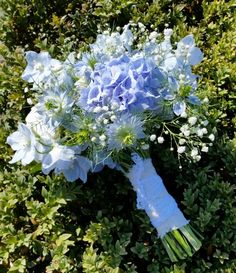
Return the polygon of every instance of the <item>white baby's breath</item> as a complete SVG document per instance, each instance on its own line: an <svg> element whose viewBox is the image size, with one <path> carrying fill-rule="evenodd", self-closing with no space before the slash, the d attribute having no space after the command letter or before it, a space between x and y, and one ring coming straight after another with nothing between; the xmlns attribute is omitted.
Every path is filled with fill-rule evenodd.
<svg viewBox="0 0 236 273"><path fill-rule="evenodd" d="M181 154L185 152L186 150L186 146L179 146L177 150L177 152Z"/></svg>
<svg viewBox="0 0 236 273"><path fill-rule="evenodd" d="M203 146L201 150L203 152L207 153L209 149L207 146Z"/></svg>
<svg viewBox="0 0 236 273"><path fill-rule="evenodd" d="M195 125L197 121L197 117L193 116L188 118L188 123L193 126L194 125Z"/></svg>
<svg viewBox="0 0 236 273"><path fill-rule="evenodd" d="M215 138L214 134L211 134L207 137L213 142L215 139Z"/></svg>
<svg viewBox="0 0 236 273"><path fill-rule="evenodd" d="M186 140L182 138L180 139L179 140L179 144L182 145L187 142L186 141Z"/></svg>
<svg viewBox="0 0 236 273"><path fill-rule="evenodd" d="M107 137L103 134L100 136L99 135L99 139L103 142L105 141Z"/></svg>
<svg viewBox="0 0 236 273"><path fill-rule="evenodd" d="M152 142L156 140L157 136L155 134L151 134L153 135L150 135L150 141L152 141Z"/></svg>
<svg viewBox="0 0 236 273"><path fill-rule="evenodd" d="M157 142L160 144L162 144L164 142L164 138L161 136L157 138Z"/></svg>

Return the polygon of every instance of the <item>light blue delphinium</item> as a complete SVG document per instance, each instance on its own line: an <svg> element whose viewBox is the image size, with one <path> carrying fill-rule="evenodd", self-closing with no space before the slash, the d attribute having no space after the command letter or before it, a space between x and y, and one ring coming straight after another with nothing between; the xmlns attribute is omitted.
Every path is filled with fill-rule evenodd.
<svg viewBox="0 0 236 273"><path fill-rule="evenodd" d="M73 160L67 169L60 170L59 173L62 172L67 180L71 182L76 181L74 180L80 179L84 182L88 181L87 180L87 175L89 171L91 168L91 161L87 158L83 156L77 155L76 156L74 160ZM58 170L57 171L58 173Z"/></svg>
<svg viewBox="0 0 236 273"><path fill-rule="evenodd" d="M37 141L37 148L38 154L37 161L41 162L44 156L49 153L52 148L56 138L56 131L57 127L55 127L55 122L54 124L50 121L45 122L45 116L42 115L38 112L36 107L34 105L29 113L26 118L26 122L27 126L31 129L34 134Z"/></svg>
<svg viewBox="0 0 236 273"><path fill-rule="evenodd" d="M53 86L54 88L58 88L63 90L69 92L73 86L75 74L74 68L75 58L75 53L73 52L68 55L68 56L64 62L55 62L54 58L53 60L52 58L51 69L51 75L47 83L49 87Z"/></svg>
<svg viewBox="0 0 236 273"><path fill-rule="evenodd" d="M44 118L45 122L50 122L56 126L64 121L68 115L72 112L72 109L74 102L73 98L66 91L62 92L61 90L57 89L53 89L48 91L41 96L39 97L39 101L35 106L36 111Z"/></svg>
<svg viewBox="0 0 236 273"><path fill-rule="evenodd" d="M165 76L162 87L160 93L163 99L171 102L172 104L173 113L178 116L182 114L186 109L187 102L191 104L196 105L200 104L200 99L195 95L195 91L197 87L197 76L193 74L191 66L198 64L202 59L203 55L200 49L195 46L193 35L189 35L182 39L177 45L177 49L173 50L170 39L172 34L172 30L167 28L164 32L164 40L160 43L156 43L156 41L149 41L145 44L144 42L143 51L146 57L152 57L156 62L158 66L162 71ZM182 92L183 88L187 88L189 91L184 93Z"/></svg>
<svg viewBox="0 0 236 273"><path fill-rule="evenodd" d="M108 126L106 132L106 134L108 138L108 150L116 150L118 151L125 148L129 147L133 147L137 144L137 140L145 138L145 135L143 131L143 123L139 117L134 115L124 114L123 114L113 123Z"/></svg>
<svg viewBox="0 0 236 273"><path fill-rule="evenodd" d="M195 105L201 104L200 103L200 99L194 94L197 86L196 78L198 78L193 74L191 72L188 74L183 72L181 75L187 76L185 78L180 80L178 74L174 77L175 76L166 76L165 80L163 84L163 88L161 89L160 93L164 100L170 101L173 107L172 108L175 115L179 116L183 113L185 112L187 104L188 103ZM181 91L185 89L186 90L185 92Z"/></svg>
<svg viewBox="0 0 236 273"><path fill-rule="evenodd" d="M37 53L33 51L27 51L26 54L27 65L22 75L23 79L28 82L33 83L33 90L42 90L44 84L46 89L50 88L51 86L58 87L68 91L72 87L73 83L74 72L73 69L73 65L75 61L74 57L74 53L71 53L68 57L64 63L58 60L51 58L48 52L43 52Z"/></svg>
<svg viewBox="0 0 236 273"><path fill-rule="evenodd" d="M164 32L164 39L162 42L158 43L155 39L149 40L143 44L142 50L141 52L145 57L153 59L158 67L163 70L169 73L170 72L176 69L177 69L177 57L176 57L172 47L171 41L172 29L166 29Z"/></svg>
<svg viewBox="0 0 236 273"><path fill-rule="evenodd" d="M54 146L50 152L44 156L42 163L42 170L45 174L49 174L53 169L57 175L58 174L63 173L67 180L71 182L79 178L85 183L87 179L87 174L91 167L91 162L86 157L76 154L81 152L81 148L79 146L75 147L69 147L58 144L54 144Z"/></svg>
<svg viewBox="0 0 236 273"><path fill-rule="evenodd" d="M44 157L42 161L42 169L45 174L47 174L54 169L55 169L56 172L60 172L64 170L69 168L71 163L72 163L75 158L75 153L73 149L69 147L65 146L55 143L53 147L50 152L46 155Z"/></svg>
<svg viewBox="0 0 236 273"><path fill-rule="evenodd" d="M189 35L188 35L178 42L176 51L175 52L176 55L179 60L181 59L185 62L186 62L190 65L196 65L201 62L203 58L203 54L199 48L195 46L195 42L192 34L191 34Z"/></svg>
<svg viewBox="0 0 236 273"><path fill-rule="evenodd" d="M52 66L56 67L58 66L62 67L60 61L51 58L51 57L48 52L45 52L37 53L33 51L27 51L26 54L27 66L24 71L22 75L22 78L26 81L38 85L42 82L45 82L49 78L51 74L51 70Z"/></svg>
<svg viewBox="0 0 236 273"><path fill-rule="evenodd" d="M127 26L124 26L123 31L121 34L118 32L108 33L110 32L105 32L101 34L98 35L96 40L95 43L94 43L90 45L91 51L92 52L95 59L102 63L106 62L107 61L111 58L113 58L118 57L131 51L131 47L133 43L133 35L129 28L129 25L125 25Z"/></svg>
<svg viewBox="0 0 236 273"><path fill-rule="evenodd" d="M37 142L34 134L31 130L26 124L20 123L18 127L18 130L10 135L7 139L7 143L11 146L12 149L16 151L10 163L16 163L17 161L21 161L22 165L26 165L30 163L38 157L37 146Z"/></svg>
<svg viewBox="0 0 236 273"><path fill-rule="evenodd" d="M175 115L179 116L185 112L186 110L186 103L183 101L175 101L173 104L173 111L175 114Z"/></svg>
<svg viewBox="0 0 236 273"><path fill-rule="evenodd" d="M106 166L107 166L112 169L118 169L118 164L112 160L110 151L109 153L108 153L103 150L104 151L97 151L93 156L93 165L91 171L94 172L99 172Z"/></svg>
<svg viewBox="0 0 236 273"><path fill-rule="evenodd" d="M87 87L91 79L91 74L93 70L95 65L98 61L95 58L91 53L82 53L80 58L79 61L75 62L74 67L74 72L77 79L75 83L75 86L76 84L78 91L79 89Z"/></svg>

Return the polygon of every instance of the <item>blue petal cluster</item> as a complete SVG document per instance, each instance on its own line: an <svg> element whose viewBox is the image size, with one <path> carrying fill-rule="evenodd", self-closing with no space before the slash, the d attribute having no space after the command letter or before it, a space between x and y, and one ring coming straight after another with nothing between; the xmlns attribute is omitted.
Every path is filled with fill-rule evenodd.
<svg viewBox="0 0 236 273"><path fill-rule="evenodd" d="M102 107L106 106L117 105L117 111L123 111L134 112L146 110L156 110L160 105L160 95L158 91L163 84L164 76L160 69L155 64L151 59L147 59L136 55L130 57L126 55L122 55L121 57L112 59L108 62L104 64L99 63L95 65L95 67L90 76L91 79L89 85L81 90L80 98L78 105L83 109L90 112L94 110L97 106Z"/></svg>

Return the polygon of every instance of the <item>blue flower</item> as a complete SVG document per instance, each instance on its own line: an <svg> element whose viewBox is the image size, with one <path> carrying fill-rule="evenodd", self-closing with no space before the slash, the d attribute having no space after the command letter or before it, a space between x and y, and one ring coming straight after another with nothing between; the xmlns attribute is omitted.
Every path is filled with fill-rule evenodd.
<svg viewBox="0 0 236 273"><path fill-rule="evenodd" d="M74 64L75 75L80 79L83 78L88 82L90 82L90 76L93 70L96 63L98 62L92 54L88 53L83 53L81 59Z"/></svg>
<svg viewBox="0 0 236 273"><path fill-rule="evenodd" d="M91 161L84 157L77 154L81 152L81 147L77 146L73 147L69 147L58 144L54 144L53 148L44 158L42 162L42 169L45 174L47 174L51 171L54 170L56 174L63 173L67 180L71 182L79 178L85 183L87 179L87 174L91 167Z"/></svg>
<svg viewBox="0 0 236 273"><path fill-rule="evenodd" d="M80 179L84 182L88 181L87 180L87 175L91 167L91 161L88 159L86 157L77 155L76 157L71 163L67 169L60 170L60 172L62 172L67 180L68 181L72 182L78 179Z"/></svg>
<svg viewBox="0 0 236 273"><path fill-rule="evenodd" d="M106 133L108 137L108 150L120 150L124 148L131 147L132 147L136 145L138 140L146 137L143 131L143 123L140 118L134 115L124 114L123 114L112 124L109 125L106 131Z"/></svg>
<svg viewBox="0 0 236 273"><path fill-rule="evenodd" d="M63 146L58 144L54 144L54 146L50 152L46 155L44 157L42 161L42 169L45 174L48 174L51 170L55 169L56 172L59 173L69 168L75 158L75 153L73 149L66 146Z"/></svg>
<svg viewBox="0 0 236 273"><path fill-rule="evenodd" d="M128 51L129 53L131 50L131 46L133 42L133 35L131 31L129 29L129 25L126 25L123 30L123 33L121 34L118 32L114 32L110 34L111 33L105 32L103 33L98 35L96 40L95 43L94 43L90 45L91 51L92 52L95 59L102 63L109 61L110 58L118 57L124 54Z"/></svg>
<svg viewBox="0 0 236 273"><path fill-rule="evenodd" d="M18 161L21 161L22 165L26 165L30 163L34 160L37 159L38 154L37 151L37 142L33 133L30 128L28 128L25 124L21 123L20 123L18 127L18 130L10 135L7 139L7 143L11 146L12 149L16 151L10 163L14 163Z"/></svg>
<svg viewBox="0 0 236 273"><path fill-rule="evenodd" d="M173 103L173 112L178 116L179 116L183 113L185 112L186 108L186 103L183 101L177 101Z"/></svg>
<svg viewBox="0 0 236 273"><path fill-rule="evenodd" d="M189 65L195 65L201 62L203 58L203 54L199 48L197 47L195 47L195 42L192 34L190 34L182 39L177 45L176 54L177 58L182 59L187 61Z"/></svg>
<svg viewBox="0 0 236 273"><path fill-rule="evenodd" d="M78 105L83 109L87 111L93 111L98 106L102 107L114 104L118 105L117 111L134 111L153 110L158 108L159 98L160 100L159 90L162 84L164 77L162 72L158 68L152 60L143 58L138 56L128 57L127 55L123 55L119 58L115 58L105 64L97 64L91 76L91 81L87 88L81 89L81 96Z"/></svg>
<svg viewBox="0 0 236 273"><path fill-rule="evenodd" d="M93 157L93 161L92 172L99 172L106 166L107 166L112 169L116 168L117 169L119 168L118 164L112 160L111 155L110 157L110 153L111 152L107 153L104 151L99 151L95 153L94 153Z"/></svg>
<svg viewBox="0 0 236 273"><path fill-rule="evenodd" d="M65 62L63 63L55 59L52 59L48 52L44 52L38 53L32 51L28 51L26 54L27 66L22 74L22 78L26 81L34 84L34 89L40 89L42 86L42 84L47 84L47 89L49 85L54 87L59 86L65 90L69 90L72 86L73 82L71 74L73 70L73 54L70 54Z"/></svg>
<svg viewBox="0 0 236 273"><path fill-rule="evenodd" d="M48 79L51 74L51 62L52 60L48 52L44 52L38 53L31 51L27 51L26 54L27 66L24 71L22 75L23 80L33 83L38 84ZM59 63L61 62L54 60L54 62Z"/></svg>
<svg viewBox="0 0 236 273"><path fill-rule="evenodd" d="M188 99L189 103L193 104L194 105L200 105L201 104L201 100L196 96L192 94L190 94L187 99Z"/></svg>
<svg viewBox="0 0 236 273"><path fill-rule="evenodd" d="M41 96L39 98L39 102L35 106L36 111L45 119L45 122L50 122L56 126L58 124L62 123L66 118L72 111L72 109L74 102L73 98L66 91L64 92L58 89L52 89L47 92Z"/></svg>

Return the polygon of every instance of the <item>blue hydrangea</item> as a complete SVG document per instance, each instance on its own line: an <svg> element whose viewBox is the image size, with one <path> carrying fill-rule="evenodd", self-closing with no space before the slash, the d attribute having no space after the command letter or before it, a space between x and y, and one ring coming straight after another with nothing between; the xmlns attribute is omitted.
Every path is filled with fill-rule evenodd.
<svg viewBox="0 0 236 273"><path fill-rule="evenodd" d="M163 73L158 68L152 60L143 58L138 56L128 57L127 55L123 55L119 58L115 58L105 64L97 64L91 75L91 81L87 88L81 89L81 96L78 104L83 109L87 111L92 111L97 107L109 106L113 104L118 105L118 111L134 111L153 110L158 108L159 104L160 95L158 92L162 84L163 78Z"/></svg>

